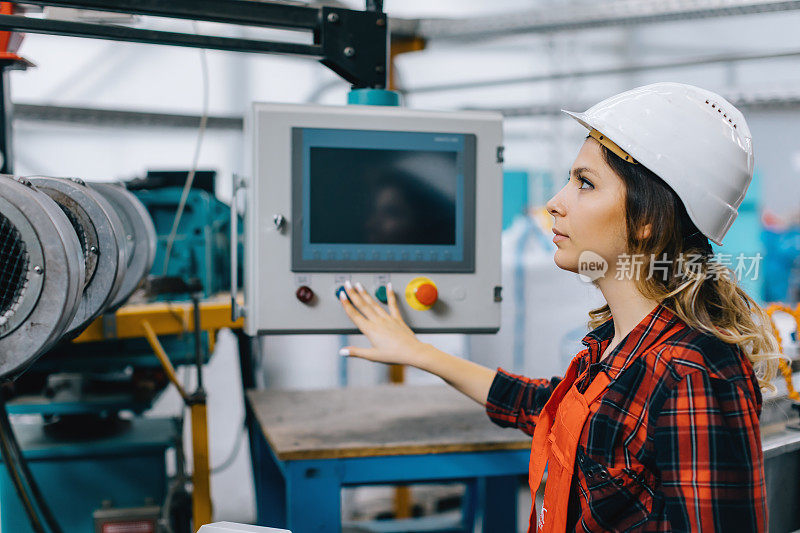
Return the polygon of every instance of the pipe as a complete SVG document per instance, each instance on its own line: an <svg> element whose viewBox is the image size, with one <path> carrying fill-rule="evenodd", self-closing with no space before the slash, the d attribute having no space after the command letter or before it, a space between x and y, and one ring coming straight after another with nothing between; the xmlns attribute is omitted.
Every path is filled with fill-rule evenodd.
<svg viewBox="0 0 800 533"><path fill-rule="evenodd" d="M146 339L150 345L172 384L174 385L185 402L189 402L190 398L178 379L176 372L157 336L154 330L148 321L144 320L141 324L144 330Z"/></svg>
<svg viewBox="0 0 800 533"><path fill-rule="evenodd" d="M727 54L690 59L649 64L629 65L617 67L553 73L548 74L487 80L433 85L402 89L407 94L414 94L466 89L483 88L504 85L545 82L549 81L600 76L629 74L648 71L690 67L721 63L726 63L773 59L792 58L800 56L800 49L778 52L733 55Z"/></svg>

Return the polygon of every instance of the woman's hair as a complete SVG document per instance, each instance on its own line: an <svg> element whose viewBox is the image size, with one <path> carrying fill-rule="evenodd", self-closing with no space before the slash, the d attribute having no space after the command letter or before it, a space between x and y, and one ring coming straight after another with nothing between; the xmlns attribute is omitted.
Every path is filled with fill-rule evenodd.
<svg viewBox="0 0 800 533"><path fill-rule="evenodd" d="M666 183L644 166L626 162L601 145L605 161L624 181L626 192L625 203L628 253L638 259L633 263L641 269L633 274L637 288L645 297L661 302L689 326L700 331L714 336L726 343L738 346L749 359L762 389L772 389L771 381L778 371L779 345L773 333L769 315L738 285L734 271L716 261L711 261L712 253L709 242L699 231L689 217L682 201ZM610 308L606 305L590 312L589 326L592 330L611 317ZM651 224L649 233L642 234L641 229Z"/></svg>

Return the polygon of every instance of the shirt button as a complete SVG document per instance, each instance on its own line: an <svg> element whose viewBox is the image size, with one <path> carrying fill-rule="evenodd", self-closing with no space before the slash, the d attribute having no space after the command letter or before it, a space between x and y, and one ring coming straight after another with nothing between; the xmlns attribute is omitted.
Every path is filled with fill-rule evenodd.
<svg viewBox="0 0 800 533"><path fill-rule="evenodd" d="M622 487L624 483L622 479L617 478L615 479L614 480L614 484L619 487Z"/></svg>

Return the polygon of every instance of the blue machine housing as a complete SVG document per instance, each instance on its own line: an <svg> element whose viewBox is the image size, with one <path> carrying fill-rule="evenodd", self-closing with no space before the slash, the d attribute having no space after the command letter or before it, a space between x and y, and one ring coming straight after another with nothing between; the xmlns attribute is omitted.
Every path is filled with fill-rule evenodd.
<svg viewBox="0 0 800 533"><path fill-rule="evenodd" d="M34 478L38 480L44 497L64 532L86 532L95 531L93 512L109 504L116 508L136 508L163 502L166 495L167 479L165 453L168 448L175 446L176 427L169 419L133 419L127 431L110 437L88 441L54 441L44 432L42 424L14 423L14 430ZM0 514L0 531L12 533L33 533L30 524L6 468L0 469L0 500L2 507Z"/></svg>
<svg viewBox="0 0 800 533"><path fill-rule="evenodd" d="M194 189L189 192L184 213L181 219L171 253L167 272L163 271L164 258L168 239L182 192L181 188L172 187L159 189L133 191L149 211L154 223L158 239L158 245L152 274L182 277L186 279L196 277L200 279L205 297L229 290L230 285L230 207L219 200L208 191ZM240 256L242 253L241 244L238 244ZM244 279L241 273L237 279Z"/></svg>

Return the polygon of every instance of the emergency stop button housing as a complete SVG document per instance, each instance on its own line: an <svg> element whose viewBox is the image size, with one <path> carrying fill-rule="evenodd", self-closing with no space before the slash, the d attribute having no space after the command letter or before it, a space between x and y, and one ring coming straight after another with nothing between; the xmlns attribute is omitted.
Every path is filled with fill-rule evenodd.
<svg viewBox="0 0 800 533"><path fill-rule="evenodd" d="M436 285L431 279L424 277L418 277L410 281L406 287L405 296L407 302L411 308L420 311L430 310L438 300L438 289Z"/></svg>

